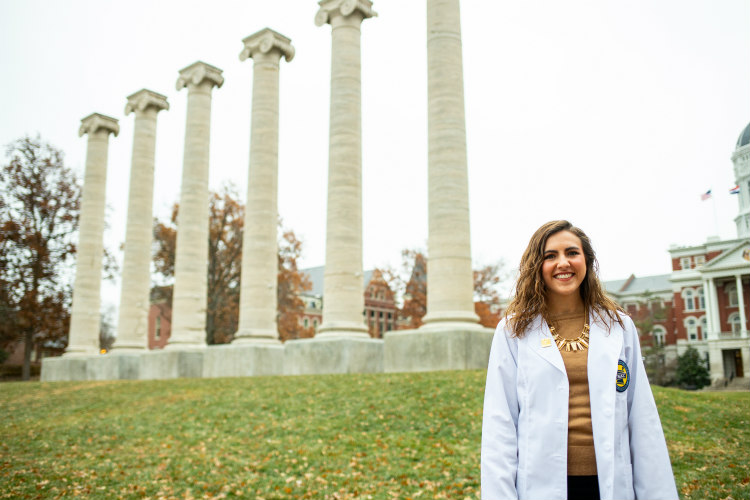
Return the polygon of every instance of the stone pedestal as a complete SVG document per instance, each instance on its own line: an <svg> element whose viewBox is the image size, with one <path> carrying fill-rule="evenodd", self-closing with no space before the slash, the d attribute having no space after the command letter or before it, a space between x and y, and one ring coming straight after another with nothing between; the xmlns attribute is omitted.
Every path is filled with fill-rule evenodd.
<svg viewBox="0 0 750 500"><path fill-rule="evenodd" d="M89 357L86 366L86 370L87 380L138 380L140 377L141 361L141 353L131 353L121 352Z"/></svg>
<svg viewBox="0 0 750 500"><path fill-rule="evenodd" d="M64 355L96 354L99 350L100 314L103 247L103 237L105 221L105 209L108 144L110 134L118 135L119 127L117 119L95 113L83 119L79 131L80 136L88 134L88 143L79 225L79 238L76 262L76 274L73 293L68 347Z"/></svg>
<svg viewBox="0 0 750 500"><path fill-rule="evenodd" d="M72 355L70 356L43 358L40 379L41 382L78 381L87 380L87 363L89 358L98 357L97 355Z"/></svg>
<svg viewBox="0 0 750 500"><path fill-rule="evenodd" d="M294 55L294 50L289 39L267 28L244 39L244 49L240 55L240 61L252 57L254 64L250 159L248 178L247 202L244 223L242 268L238 330L232 343L257 342L278 343L277 308L278 247L277 240L278 209L277 204L278 178L279 69L279 62L283 55L290 62Z"/></svg>
<svg viewBox="0 0 750 500"><path fill-rule="evenodd" d="M144 89L128 96L125 114L135 112L135 120L126 231L117 335L112 351L129 350L145 350L148 346L148 312L150 304L150 271L153 224L153 193L157 116L158 112L169 108L166 96Z"/></svg>
<svg viewBox="0 0 750 500"><path fill-rule="evenodd" d="M203 378L224 377L238 377L284 375L284 347L280 344L275 345L267 344L230 344L208 346L204 354L203 373Z"/></svg>
<svg viewBox="0 0 750 500"><path fill-rule="evenodd" d="M386 332L384 339L384 372L404 372L454 370L487 369L489 356L494 330L476 325L458 324L444 324L423 327L417 330L402 330Z"/></svg>
<svg viewBox="0 0 750 500"><path fill-rule="evenodd" d="M209 216L209 194L208 190L211 96L213 87L220 87L224 80L219 69L199 61L181 70L176 86L178 90L188 87L188 97L183 168L177 230L175 265L175 276L171 333L167 349L206 346L206 324Z"/></svg>
<svg viewBox="0 0 750 500"><path fill-rule="evenodd" d="M144 380L159 379L190 378L199 378L203 376L203 362L206 348L184 348L180 350L156 350L144 352L141 356L141 364L140 379Z"/></svg>
<svg viewBox="0 0 750 500"><path fill-rule="evenodd" d="M361 114L361 74L360 27L363 20L376 15L369 0L322 0L315 18L316 25L330 24L332 31L331 88L327 219L326 232L326 255L324 279L325 306L318 336L357 337L365 339L369 338L363 319L364 310L362 249Z"/></svg>
<svg viewBox="0 0 750 500"><path fill-rule="evenodd" d="M469 204L463 78L459 0L427 0L428 110L428 211L427 310L423 320L426 325L442 322L476 324L478 320L473 303L473 276L471 257Z"/></svg>
<svg viewBox="0 0 750 500"><path fill-rule="evenodd" d="M319 338L292 340L288 341L284 344L285 353L284 374L289 375L334 374L355 373L383 373L383 341L378 339L347 337L323 337Z"/></svg>

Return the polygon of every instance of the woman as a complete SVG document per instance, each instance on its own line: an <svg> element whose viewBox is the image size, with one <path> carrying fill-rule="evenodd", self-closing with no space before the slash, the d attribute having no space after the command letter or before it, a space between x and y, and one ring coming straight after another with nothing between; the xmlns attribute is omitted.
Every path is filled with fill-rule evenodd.
<svg viewBox="0 0 750 500"><path fill-rule="evenodd" d="M642 361L637 331L631 320L603 291L597 276L598 264L589 239L583 232L566 221L552 221L539 228L532 237L522 258L515 294L494 336L486 381L482 438L481 465L482 498L486 500L523 499L634 499L661 500L678 498L668 453L657 411Z"/></svg>

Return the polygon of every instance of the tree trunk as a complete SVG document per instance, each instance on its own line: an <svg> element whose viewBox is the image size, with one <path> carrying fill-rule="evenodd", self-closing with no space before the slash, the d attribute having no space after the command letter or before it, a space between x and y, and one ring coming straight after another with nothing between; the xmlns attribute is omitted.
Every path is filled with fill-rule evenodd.
<svg viewBox="0 0 750 500"><path fill-rule="evenodd" d="M33 337L33 330L29 329L25 332L24 353L24 357L22 371L22 380L26 381L30 380L30 367L32 347Z"/></svg>

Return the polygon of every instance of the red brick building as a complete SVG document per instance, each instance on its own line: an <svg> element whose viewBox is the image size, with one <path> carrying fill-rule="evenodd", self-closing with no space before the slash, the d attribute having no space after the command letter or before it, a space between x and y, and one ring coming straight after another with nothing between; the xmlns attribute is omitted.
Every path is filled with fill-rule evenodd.
<svg viewBox="0 0 750 500"><path fill-rule="evenodd" d="M732 157L736 184L730 192L738 196L739 211L735 220L737 231L737 239L721 240L717 237L711 238L704 244L670 248L671 274L641 278L631 277L626 280L605 282L606 290L637 320L646 316L659 317L650 332L640 332L643 345L654 343L665 346L667 358L675 358L691 345L705 356L709 363L711 378L715 383L741 378L746 382L750 381L750 339L748 333L748 319L750 315L750 123L741 133ZM660 308L657 314L653 314L654 307Z"/></svg>
<svg viewBox="0 0 750 500"><path fill-rule="evenodd" d="M396 313L397 309L394 294L380 272L376 270L364 271L364 290L365 308L363 312L363 319L372 337L381 338L385 332L396 329ZM312 289L300 295L306 306L302 321L305 327L312 326L316 332L318 327L322 322L322 318L324 302L323 295L323 286L324 266L311 268L301 270L308 275L312 284Z"/></svg>

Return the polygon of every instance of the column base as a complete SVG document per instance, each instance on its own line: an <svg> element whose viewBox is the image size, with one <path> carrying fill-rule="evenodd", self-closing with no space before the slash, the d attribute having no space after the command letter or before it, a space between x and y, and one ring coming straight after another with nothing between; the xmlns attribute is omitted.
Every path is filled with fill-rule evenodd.
<svg viewBox="0 0 750 500"><path fill-rule="evenodd" d="M174 343L169 343L165 346L163 350L172 351L180 351L189 350L204 349L207 347L207 343L191 342L176 342Z"/></svg>
<svg viewBox="0 0 750 500"><path fill-rule="evenodd" d="M66 358L77 357L84 357L98 355L100 350L89 346L68 346L62 356Z"/></svg>
<svg viewBox="0 0 750 500"><path fill-rule="evenodd" d="M378 373L383 372L383 341L378 339L351 337L315 337L310 339L288 340L284 346L284 374L289 375L364 373Z"/></svg>
<svg viewBox="0 0 750 500"><path fill-rule="evenodd" d="M320 326L316 335L315 338L356 338L369 339L371 338L364 324L353 322L324 322Z"/></svg>
<svg viewBox="0 0 750 500"><path fill-rule="evenodd" d="M279 341L273 344L258 342L253 343L231 344L209 346L205 351L203 365L203 378L222 377L237 377L283 375L284 371L284 347Z"/></svg>
<svg viewBox="0 0 750 500"><path fill-rule="evenodd" d="M147 351L148 349L146 345L133 343L127 344L121 344L115 343L110 350L109 353L142 353Z"/></svg>
<svg viewBox="0 0 750 500"><path fill-rule="evenodd" d="M455 323L467 325L478 325L479 317L472 311L444 311L433 313L429 312L424 316L422 320L425 326L430 324L451 323Z"/></svg>
<svg viewBox="0 0 750 500"><path fill-rule="evenodd" d="M278 337L278 330L268 330L244 329L236 332L231 344L258 344L281 345L281 342Z"/></svg>
<svg viewBox="0 0 750 500"><path fill-rule="evenodd" d="M417 330L402 330L386 332L384 339L384 372L407 372L453 370L486 369L489 360L489 356L494 330L477 324L446 323L426 325Z"/></svg>

